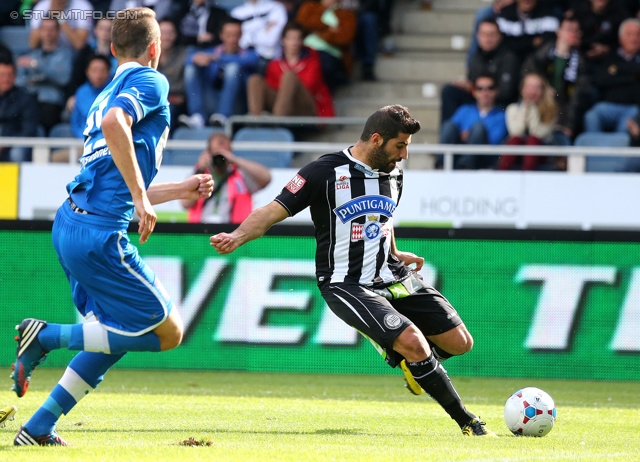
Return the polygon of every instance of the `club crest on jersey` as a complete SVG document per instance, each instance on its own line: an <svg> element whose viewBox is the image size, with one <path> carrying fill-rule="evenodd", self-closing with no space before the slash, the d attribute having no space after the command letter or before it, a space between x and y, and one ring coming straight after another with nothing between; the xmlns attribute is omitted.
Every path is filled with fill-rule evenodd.
<svg viewBox="0 0 640 462"><path fill-rule="evenodd" d="M285 187L288 190L293 194L296 194L303 186L306 182L306 179L305 179L298 174L296 174L288 183Z"/></svg>
<svg viewBox="0 0 640 462"><path fill-rule="evenodd" d="M338 179L335 184L335 189L338 190L349 189L350 187L350 182L348 177L344 175L341 175Z"/></svg>
<svg viewBox="0 0 640 462"><path fill-rule="evenodd" d="M351 200L334 209L334 213L338 216L342 223L347 223L361 216L369 214L376 214L391 217L397 205L395 201L389 197L378 195L366 195Z"/></svg>
<svg viewBox="0 0 640 462"><path fill-rule="evenodd" d="M357 223L352 223L351 232L351 241L354 242L362 240L367 241L374 241L388 235L388 230L386 226L378 220L378 215L372 215L367 217L367 221L363 224Z"/></svg>

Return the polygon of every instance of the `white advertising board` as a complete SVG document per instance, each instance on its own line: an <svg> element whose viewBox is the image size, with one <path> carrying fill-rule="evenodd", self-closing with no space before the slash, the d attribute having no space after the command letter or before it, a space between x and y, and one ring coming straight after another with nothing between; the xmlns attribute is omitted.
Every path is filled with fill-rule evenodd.
<svg viewBox="0 0 640 462"><path fill-rule="evenodd" d="M640 228L640 202L635 200L635 192L640 191L640 174L575 174L532 172L528 173L479 171L470 172L414 171L405 171L404 193L395 214L397 225L437 225L459 227L510 227L519 228L542 227L570 228L587 230L608 228L627 229ZM22 164L20 176L19 219L50 219L66 197L65 185L76 175L78 167L70 165L42 164ZM271 185L254 195L254 206L259 207L270 202L296 173L296 169L273 169ZM162 167L155 181L180 181L191 173L191 167ZM156 206L157 211L181 211L180 203L173 202ZM288 223L310 223L310 215L306 211L290 219Z"/></svg>

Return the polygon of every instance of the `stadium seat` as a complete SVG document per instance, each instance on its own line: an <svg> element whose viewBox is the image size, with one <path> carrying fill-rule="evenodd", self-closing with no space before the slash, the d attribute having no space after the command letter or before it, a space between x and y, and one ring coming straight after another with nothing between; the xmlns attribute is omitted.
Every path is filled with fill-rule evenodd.
<svg viewBox="0 0 640 462"><path fill-rule="evenodd" d="M29 52L29 39L30 29L26 26L21 26L8 25L0 27L0 41L10 49L13 55L14 60L18 57Z"/></svg>
<svg viewBox="0 0 640 462"><path fill-rule="evenodd" d="M175 130L171 139L176 140L192 140L203 141L201 149L165 149L163 156L163 165L187 165L191 166L195 165L201 152L206 148L206 142L211 134L218 132L224 133L223 127L209 127L197 128L179 127Z"/></svg>
<svg viewBox="0 0 640 462"><path fill-rule="evenodd" d="M71 130L71 127L69 123L58 123L52 127L49 133L49 137L54 138L75 138Z"/></svg>
<svg viewBox="0 0 640 462"><path fill-rule="evenodd" d="M627 133L591 132L585 132L577 136L574 142L575 146L596 147L628 147L630 142L630 137ZM627 158L623 157L586 156L586 172L618 172L623 171Z"/></svg>
<svg viewBox="0 0 640 462"><path fill-rule="evenodd" d="M244 127L237 131L233 139L235 141L285 142L293 142L294 138L290 130L280 127L273 128L251 127ZM239 156L261 163L266 166L272 168L286 168L290 167L293 156L293 151L264 151L238 150L234 149L234 153Z"/></svg>
<svg viewBox="0 0 640 462"><path fill-rule="evenodd" d="M229 12L235 7L243 4L245 0L214 0L213 5L219 8L221 8L228 11Z"/></svg>

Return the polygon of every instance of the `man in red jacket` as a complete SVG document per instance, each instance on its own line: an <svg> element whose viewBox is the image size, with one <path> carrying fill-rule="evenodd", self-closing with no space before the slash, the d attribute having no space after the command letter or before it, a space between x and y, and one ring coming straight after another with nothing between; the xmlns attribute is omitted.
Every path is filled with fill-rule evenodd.
<svg viewBox="0 0 640 462"><path fill-rule="evenodd" d="M283 49L282 57L269 61L264 78L258 74L254 74L249 78L247 86L248 107L250 115L259 115L266 111L278 116L311 116L330 117L335 116L331 93L323 80L320 61L316 51L303 46L303 40L304 30L297 24L292 22L287 24L284 28L281 41Z"/></svg>

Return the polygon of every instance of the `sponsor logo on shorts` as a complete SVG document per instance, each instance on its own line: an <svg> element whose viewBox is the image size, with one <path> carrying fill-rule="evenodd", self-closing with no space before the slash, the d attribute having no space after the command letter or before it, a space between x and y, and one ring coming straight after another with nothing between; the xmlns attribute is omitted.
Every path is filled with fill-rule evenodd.
<svg viewBox="0 0 640 462"><path fill-rule="evenodd" d="M393 330L398 328L402 325L402 321L400 317L399 316L395 314L390 313L384 316L384 323L386 327Z"/></svg>
<svg viewBox="0 0 640 462"><path fill-rule="evenodd" d="M286 187L292 194L296 194L303 186L306 182L306 179L305 179L298 174L296 174L296 176L290 180Z"/></svg>

